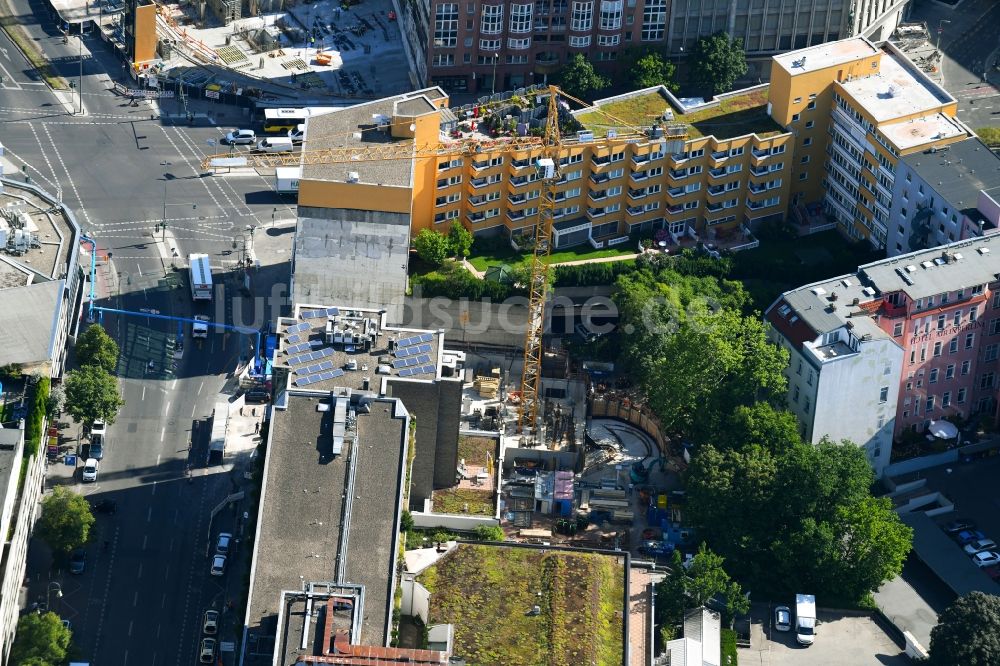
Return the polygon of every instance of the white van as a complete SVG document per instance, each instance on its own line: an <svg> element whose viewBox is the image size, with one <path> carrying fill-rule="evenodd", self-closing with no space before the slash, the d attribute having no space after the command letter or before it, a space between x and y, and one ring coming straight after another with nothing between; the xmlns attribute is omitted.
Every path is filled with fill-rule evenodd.
<svg viewBox="0 0 1000 666"><path fill-rule="evenodd" d="M304 123L298 124L296 128L288 130L288 137L292 140L294 144L301 144L305 138L305 125Z"/></svg>
<svg viewBox="0 0 1000 666"><path fill-rule="evenodd" d="M291 152L293 149L293 142L291 138L287 137L268 137L257 143L257 150L261 152Z"/></svg>

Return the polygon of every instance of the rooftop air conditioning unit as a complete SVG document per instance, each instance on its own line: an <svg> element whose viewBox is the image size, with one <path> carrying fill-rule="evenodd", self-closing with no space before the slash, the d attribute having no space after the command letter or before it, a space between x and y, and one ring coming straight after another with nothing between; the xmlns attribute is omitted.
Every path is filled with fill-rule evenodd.
<svg viewBox="0 0 1000 666"><path fill-rule="evenodd" d="M355 183L359 182L360 178L359 172L355 171L349 171L348 174L348 182Z"/></svg>

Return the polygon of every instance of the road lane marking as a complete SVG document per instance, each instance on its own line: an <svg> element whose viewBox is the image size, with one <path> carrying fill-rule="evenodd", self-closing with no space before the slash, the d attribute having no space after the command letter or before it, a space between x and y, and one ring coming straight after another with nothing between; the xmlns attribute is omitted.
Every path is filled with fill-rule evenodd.
<svg viewBox="0 0 1000 666"><path fill-rule="evenodd" d="M137 578L137 579L141 578L143 569L143 565L140 561L138 569Z"/></svg>
<svg viewBox="0 0 1000 666"><path fill-rule="evenodd" d="M123 665L127 664L128 658L128 651L126 650L124 654L124 658Z"/></svg>
<svg viewBox="0 0 1000 666"><path fill-rule="evenodd" d="M128 632L128 636L131 637L133 629L134 620L130 620L130 622Z"/></svg>
<svg viewBox="0 0 1000 666"><path fill-rule="evenodd" d="M144 386L143 385L141 399L142 400L144 401L145 397L146 387Z"/></svg>
<svg viewBox="0 0 1000 666"><path fill-rule="evenodd" d="M195 414L197 407L197 405L194 405L192 408L191 418L193 418Z"/></svg>
<svg viewBox="0 0 1000 666"><path fill-rule="evenodd" d="M171 402L169 400L166 405L166 409L164 411L165 413L170 411Z"/></svg>
<svg viewBox="0 0 1000 666"><path fill-rule="evenodd" d="M170 387L172 391L176 386L177 382L177 379L175 379L171 382L171 386Z"/></svg>
<svg viewBox="0 0 1000 666"><path fill-rule="evenodd" d="M161 428L160 441L161 442L165 441L164 440L165 432L165 426Z"/></svg>
<svg viewBox="0 0 1000 666"><path fill-rule="evenodd" d="M158 454L156 462L157 467L158 466L160 465L161 455ZM154 488L154 493L155 491L155 486ZM155 482L154 483L155 485Z"/></svg>
<svg viewBox="0 0 1000 666"><path fill-rule="evenodd" d="M144 535L142 547L142 550L145 550L147 546L148 535ZM140 563L140 567L141 569L141 565Z"/></svg>
<svg viewBox="0 0 1000 666"><path fill-rule="evenodd" d="M202 390L204 386L204 382L202 381L199 385L197 393L197 395L200 395Z"/></svg>
<svg viewBox="0 0 1000 666"><path fill-rule="evenodd" d="M137 606L138 598L138 590L136 590L134 594L134 597L133 606Z"/></svg>
<svg viewBox="0 0 1000 666"><path fill-rule="evenodd" d="M136 264L139 277L142 277L142 273L140 265L138 263Z"/></svg>
<svg viewBox="0 0 1000 666"><path fill-rule="evenodd" d="M147 517L147 522L151 522L152 507L150 507L148 508Z"/></svg>
<svg viewBox="0 0 1000 666"><path fill-rule="evenodd" d="M154 480L152 486L152 490L151 495L155 495L157 487L158 482ZM158 460L157 464L157 466L159 462Z"/></svg>

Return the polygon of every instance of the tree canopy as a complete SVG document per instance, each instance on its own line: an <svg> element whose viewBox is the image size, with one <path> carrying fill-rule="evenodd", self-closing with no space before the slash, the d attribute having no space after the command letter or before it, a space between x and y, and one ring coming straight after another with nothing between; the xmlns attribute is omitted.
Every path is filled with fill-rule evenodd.
<svg viewBox="0 0 1000 666"><path fill-rule="evenodd" d="M723 567L724 559L707 548L703 542L687 567L682 563L680 551L674 552L672 565L667 575L657 586L657 624L672 628L682 623L685 611L704 606L714 598L722 598L725 604L723 621L729 626L736 616L749 612L749 602L739 583L731 579ZM667 635L673 635L674 631L668 630Z"/></svg>
<svg viewBox="0 0 1000 666"><path fill-rule="evenodd" d="M592 64L582 54L574 54L560 72L559 79L561 88L571 95L588 101L590 93L606 88L610 85L610 80L595 71Z"/></svg>
<svg viewBox="0 0 1000 666"><path fill-rule="evenodd" d="M109 336L100 324L91 324L79 337L76 344L75 352L78 363L82 366L93 365L103 368L107 373L112 373L116 370L119 354L119 348L114 339Z"/></svg>
<svg viewBox="0 0 1000 666"><path fill-rule="evenodd" d="M938 624L931 630L930 655L929 663L933 666L951 666L955 664L966 666L986 666L1000 663L1000 596L975 591L957 599L940 615Z"/></svg>
<svg viewBox="0 0 1000 666"><path fill-rule="evenodd" d="M655 86L664 85L673 93L680 89L675 81L676 69L673 63L668 60L659 52L649 49L637 49L629 53L629 61L627 69L631 84L636 88L647 88Z"/></svg>
<svg viewBox="0 0 1000 666"><path fill-rule="evenodd" d="M470 254L472 247L474 238L472 233L460 222L456 220L452 223L448 237L451 253L458 258L464 258Z"/></svg>
<svg viewBox="0 0 1000 666"><path fill-rule="evenodd" d="M58 486L42 502L42 514L39 526L40 534L53 551L66 553L85 544L89 538L91 528L95 521L90 505L84 497L69 490L64 486Z"/></svg>
<svg viewBox="0 0 1000 666"><path fill-rule="evenodd" d="M63 626L59 616L52 612L47 612L42 614L32 613L21 616L18 622L10 657L12 664L29 664L57 666L65 661L71 640L71 631Z"/></svg>
<svg viewBox="0 0 1000 666"><path fill-rule="evenodd" d="M90 365L67 373L65 384L65 408L77 420L84 423L91 423L97 419L102 419L110 424L114 422L119 408L123 403L116 380L102 366Z"/></svg>
<svg viewBox="0 0 1000 666"><path fill-rule="evenodd" d="M707 37L700 38L691 53L691 77L694 83L711 91L712 95L732 91L735 81L747 73L746 54L739 40L730 38L726 32L719 32Z"/></svg>
<svg viewBox="0 0 1000 666"><path fill-rule="evenodd" d="M757 433L777 433L778 445L774 441L754 442L726 450L709 444L697 451L687 472L688 514L699 533L722 555L734 562L737 575L774 594L806 589L840 603L856 603L884 581L898 574L911 545L912 530L900 521L889 499L872 497L869 489L875 478L863 450L849 442L837 444L827 441L814 445L790 441L780 415L775 426L757 426Z"/></svg>
<svg viewBox="0 0 1000 666"><path fill-rule="evenodd" d="M451 243L449 237L436 231L429 229L423 229L418 233L413 242L414 248L421 260L435 266L442 264L448 257L451 247Z"/></svg>

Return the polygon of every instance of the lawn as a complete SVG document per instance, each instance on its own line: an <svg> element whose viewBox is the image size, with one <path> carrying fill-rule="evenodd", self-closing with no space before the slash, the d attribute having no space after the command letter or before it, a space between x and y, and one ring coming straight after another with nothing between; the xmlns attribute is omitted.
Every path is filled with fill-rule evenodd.
<svg viewBox="0 0 1000 666"><path fill-rule="evenodd" d="M636 254L634 243L624 243L615 247L595 249L588 244L562 250L553 251L547 259L547 263L551 265L575 261L624 256L630 256ZM528 260L528 255L521 253L516 253L508 247L499 249L492 249L478 253L467 259L478 271L485 271L491 266L505 263L513 266Z"/></svg>
<svg viewBox="0 0 1000 666"><path fill-rule="evenodd" d="M783 129L767 115L768 89L760 89L746 94L724 99L716 106L688 114L675 113L676 122L689 125L689 139L712 135L720 139L732 138L754 132L763 137L779 134ZM600 136L605 136L608 129L637 128L648 127L668 109L673 109L659 92L649 94L603 105L600 111L590 111L577 116L577 120Z"/></svg>
<svg viewBox="0 0 1000 666"><path fill-rule="evenodd" d="M497 439L490 437L471 435L459 435L458 450L458 455L459 459L464 459L467 465L477 465L485 467L487 463L488 456L492 455L495 462L497 455Z"/></svg>
<svg viewBox="0 0 1000 666"><path fill-rule="evenodd" d="M738 655L736 641L736 631L726 628L722 628L720 639L720 653L722 666L738 666Z"/></svg>
<svg viewBox="0 0 1000 666"><path fill-rule="evenodd" d="M417 580L431 591L429 624L450 623L455 626L455 653L463 656L470 664L520 666L618 665L622 663L624 570L618 558L588 553L569 553L509 547L463 544L437 564L421 573ZM537 616L528 614L535 604L541 608Z"/></svg>
<svg viewBox="0 0 1000 666"><path fill-rule="evenodd" d="M432 491L433 509L434 513L443 513L493 516L495 512L494 499L492 491L467 488L451 488ZM468 512L464 509L468 506Z"/></svg>
<svg viewBox="0 0 1000 666"><path fill-rule="evenodd" d="M834 229L820 233L801 237L774 237L762 239L758 248L733 254L733 269L729 279L739 279L751 294L756 308L763 312L782 292L813 282L855 271L858 266L878 259L879 255L866 243L851 243Z"/></svg>

